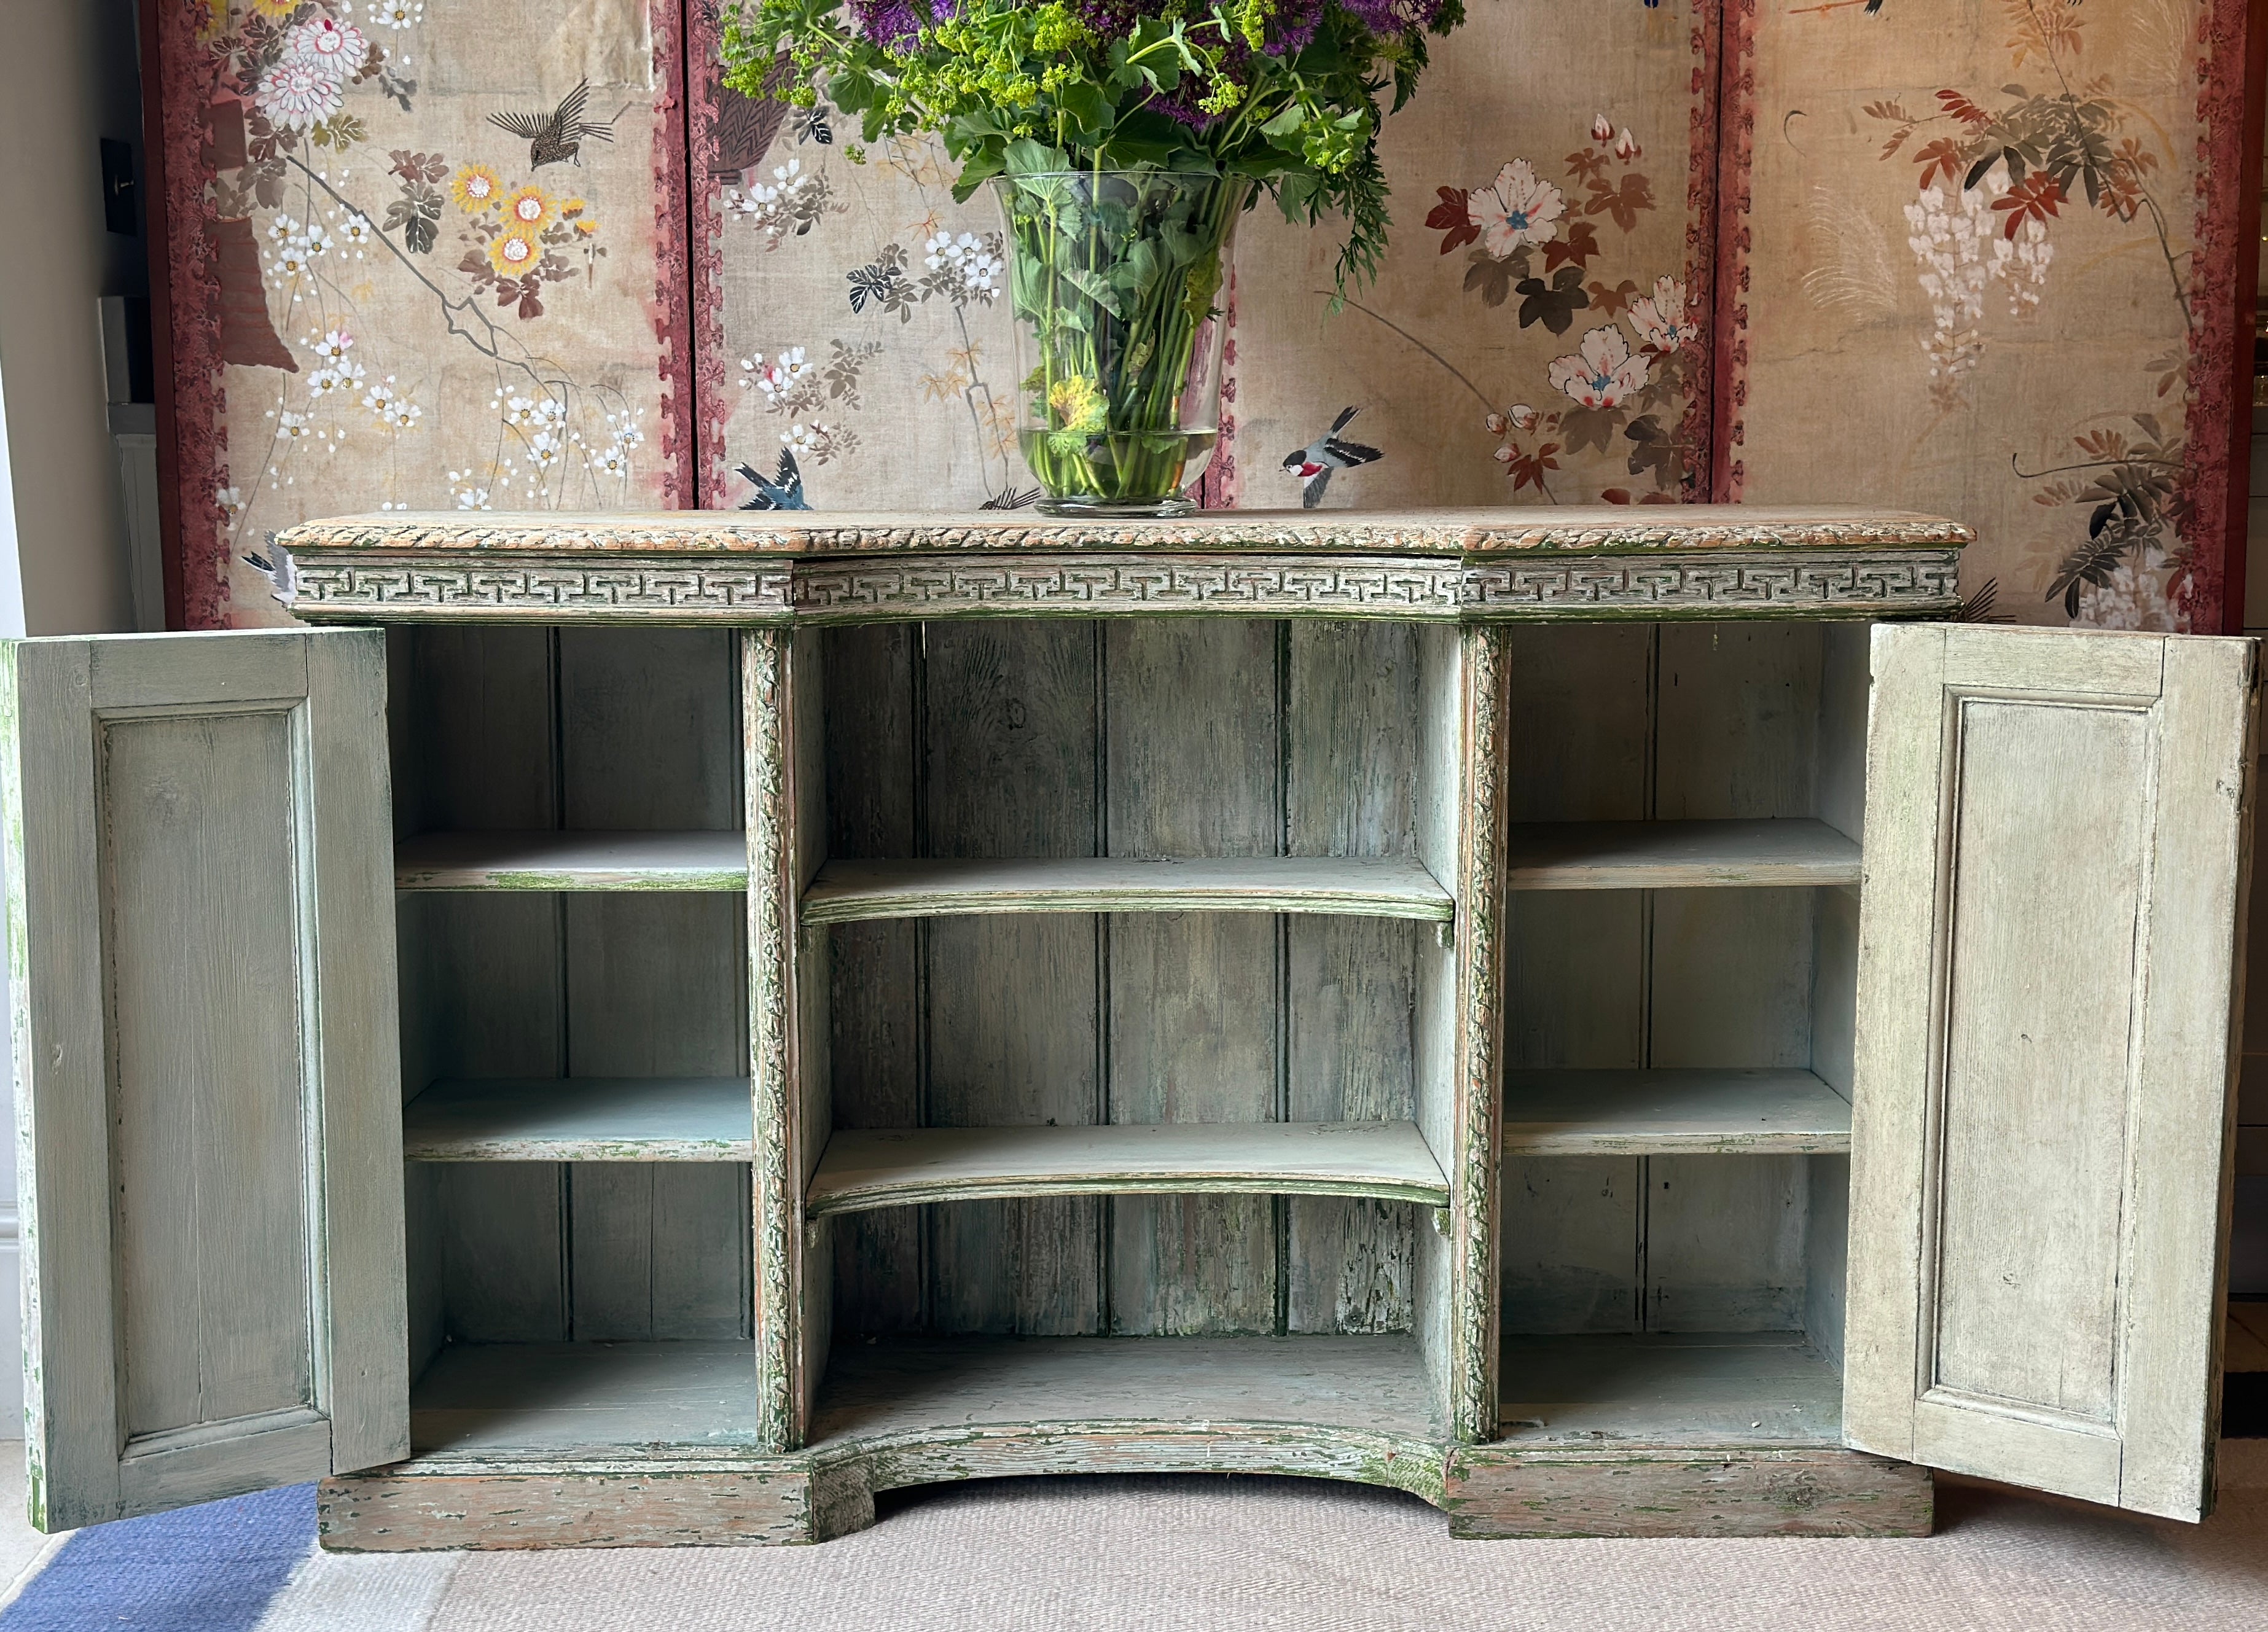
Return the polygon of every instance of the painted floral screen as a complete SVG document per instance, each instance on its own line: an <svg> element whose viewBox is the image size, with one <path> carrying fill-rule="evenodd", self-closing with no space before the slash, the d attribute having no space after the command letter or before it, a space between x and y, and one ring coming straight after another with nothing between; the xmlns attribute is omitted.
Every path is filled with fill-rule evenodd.
<svg viewBox="0 0 2268 1632"><path fill-rule="evenodd" d="M2243 0L1469 0L1470 17L1386 138L1395 226L1384 276L1334 312L1329 235L1289 228L1263 203L1239 229L1223 446L1201 489L1212 506L1296 507L1303 493L1282 462L1347 409L1384 458L1330 484L1328 507L1845 500L1942 511L1978 527L1962 582L1978 613L2038 622L2219 629L2237 390ZM183 611L193 628L280 621L253 555L269 530L349 511L725 508L776 496L791 452L805 502L821 511L1016 505L1033 492L1013 445L1001 239L990 198L954 204L949 166L926 144L884 144L854 164L837 118L747 101L718 85L717 0L158 0Z"/></svg>

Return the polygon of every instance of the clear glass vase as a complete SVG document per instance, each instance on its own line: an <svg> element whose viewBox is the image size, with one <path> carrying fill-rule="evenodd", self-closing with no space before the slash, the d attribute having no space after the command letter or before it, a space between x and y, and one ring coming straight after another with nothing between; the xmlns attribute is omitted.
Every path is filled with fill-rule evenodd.
<svg viewBox="0 0 2268 1632"><path fill-rule="evenodd" d="M1171 172L1093 170L999 177L993 183L1006 217L1020 387L1019 440L1023 457L1042 491L1038 508L1057 515L1173 516L1197 509L1182 492L1204 473L1218 438L1226 295L1233 229L1251 191L1246 179Z"/></svg>

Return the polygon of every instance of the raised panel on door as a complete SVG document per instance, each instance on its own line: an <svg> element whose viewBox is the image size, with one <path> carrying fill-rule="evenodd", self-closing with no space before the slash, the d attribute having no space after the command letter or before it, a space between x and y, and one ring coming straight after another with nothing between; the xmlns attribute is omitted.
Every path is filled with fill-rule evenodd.
<svg viewBox="0 0 2268 1632"><path fill-rule="evenodd" d="M2247 886L2257 655L2251 641L1933 625L1875 629L1859 974L1845 1434L1851 1445L1885 1455L2170 1517L2199 1518L2211 1503L2232 1072L2237 1058L2238 932Z"/></svg>
<svg viewBox="0 0 2268 1632"><path fill-rule="evenodd" d="M400 1100L383 635L353 630L35 640L0 647L7 727L0 748L26 1285L26 1448L32 1522L54 1531L396 1460L409 1452Z"/></svg>

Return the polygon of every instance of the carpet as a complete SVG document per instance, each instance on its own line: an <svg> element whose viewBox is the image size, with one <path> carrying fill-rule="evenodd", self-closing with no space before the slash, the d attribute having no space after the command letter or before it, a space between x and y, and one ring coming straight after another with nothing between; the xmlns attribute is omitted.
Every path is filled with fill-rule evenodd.
<svg viewBox="0 0 2268 1632"><path fill-rule="evenodd" d="M314 1548L307 1486L78 1533L37 1561L0 1615L0 1632L85 1632L120 1627L181 1632L1075 1632L1085 1628L1166 1632L2257 1632L2268 1624L2268 1487L2225 1490L2220 1511L2201 1527L2151 1520L1951 1479L1940 1481L1940 1533L1927 1540L1451 1542L1433 1510L1399 1493L1290 1480L1189 1477L994 1481L898 1494L873 1530L816 1547L332 1555Z"/></svg>

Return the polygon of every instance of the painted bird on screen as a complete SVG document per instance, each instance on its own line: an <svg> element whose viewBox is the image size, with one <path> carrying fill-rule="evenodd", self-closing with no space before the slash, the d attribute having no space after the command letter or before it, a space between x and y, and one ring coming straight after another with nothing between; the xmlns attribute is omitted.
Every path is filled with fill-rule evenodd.
<svg viewBox="0 0 2268 1632"><path fill-rule="evenodd" d="M586 77L550 112L490 114L490 123L529 142L531 169L563 161L580 165L579 147L585 140L614 141L614 125L630 106L627 102L607 121L594 121L586 118L590 85Z"/></svg>
<svg viewBox="0 0 2268 1632"><path fill-rule="evenodd" d="M792 450L782 448L774 477L768 479L746 462L738 467L738 473L755 488L755 494L739 507L747 511L807 511L812 509L805 496L799 467Z"/></svg>
<svg viewBox="0 0 2268 1632"><path fill-rule="evenodd" d="M1344 439L1340 435L1361 409L1351 405L1340 413L1329 431L1306 447L1284 456L1282 468L1302 482L1302 509L1319 507L1333 472L1379 460L1383 453L1377 448Z"/></svg>

